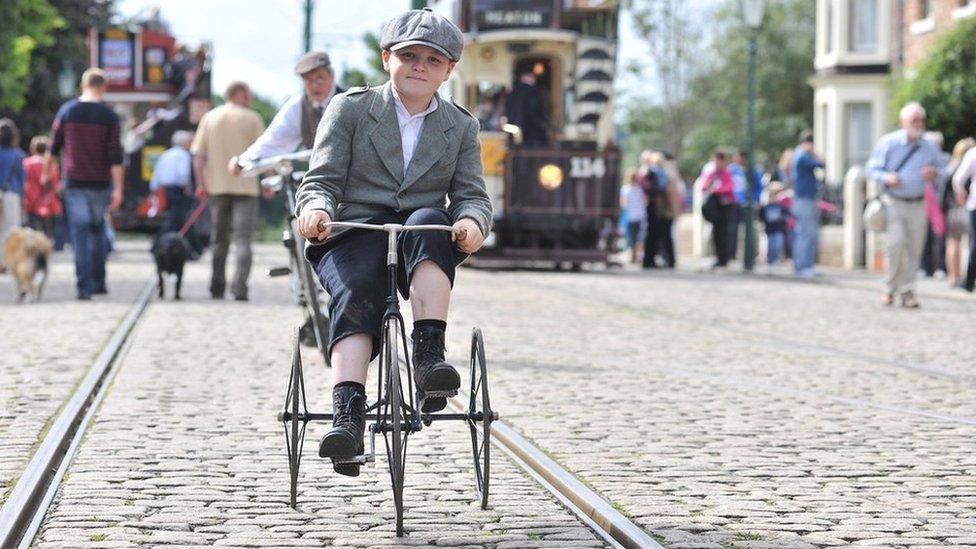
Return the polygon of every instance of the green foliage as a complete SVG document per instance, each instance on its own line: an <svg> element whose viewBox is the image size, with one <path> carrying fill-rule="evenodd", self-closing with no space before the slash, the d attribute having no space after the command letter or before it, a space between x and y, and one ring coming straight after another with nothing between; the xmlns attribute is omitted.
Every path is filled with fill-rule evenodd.
<svg viewBox="0 0 976 549"><path fill-rule="evenodd" d="M359 87L367 85L369 83L369 79L366 73L359 69L351 69L345 71L342 78L341 87L348 89L355 87Z"/></svg>
<svg viewBox="0 0 976 549"><path fill-rule="evenodd" d="M57 109L63 101L58 84L58 76L64 69L73 72L77 81L88 64L88 49L85 41L89 27L106 27L112 15L113 0L48 0L44 3L26 0L26 3L37 4L33 9L45 4L55 9L62 23L55 30L46 32L47 39L31 52L29 74L21 80L29 86L22 96L23 102L19 107L0 101L0 115L14 119L23 134L22 143L27 143L33 135L47 133ZM6 73L7 67L4 57L5 48L0 45L0 73ZM0 0L0 20L12 5L6 0ZM0 44L8 28L5 24L0 24Z"/></svg>
<svg viewBox="0 0 976 549"><path fill-rule="evenodd" d="M56 9L45 0L3 0L0 4L0 79L0 109L9 109L15 112L19 111L25 106L25 96L29 88L32 53L40 46L50 46L53 42L52 33L65 25L64 19L60 18Z"/></svg>
<svg viewBox="0 0 976 549"><path fill-rule="evenodd" d="M794 146L799 132L812 126L813 110L813 91L807 80L814 73L815 3L808 0L784 0L768 3L763 27L757 38L755 125L755 150L757 163L768 166L775 162L784 148ZM679 162L683 173L693 177L716 148L738 149L744 144L748 51L748 34L739 17L738 4L735 0L725 0L709 19L709 26L703 34L710 46L693 59L697 63L683 96L670 108L682 109L683 135ZM668 136L660 134L665 126L655 110L637 102L625 107L625 125L635 143L628 141L624 149L628 151L651 147L657 142L666 142Z"/></svg>
<svg viewBox="0 0 976 549"><path fill-rule="evenodd" d="M947 148L951 148L958 140L976 134L976 19L969 18L960 21L956 27L937 41L928 57L918 67L914 78L901 80L896 83L896 93L891 104L893 121L897 119L897 112L906 102L919 101L927 111L927 127L943 132Z"/></svg>
<svg viewBox="0 0 976 549"><path fill-rule="evenodd" d="M278 110L278 105L270 99L262 97L252 92L252 97L251 108L259 114L264 122L265 126L269 125L276 114Z"/></svg>

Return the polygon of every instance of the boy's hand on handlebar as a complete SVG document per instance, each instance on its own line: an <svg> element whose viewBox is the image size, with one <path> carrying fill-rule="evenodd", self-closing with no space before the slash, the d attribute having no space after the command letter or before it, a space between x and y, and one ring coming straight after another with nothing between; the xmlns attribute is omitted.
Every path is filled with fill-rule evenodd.
<svg viewBox="0 0 976 549"><path fill-rule="evenodd" d="M478 225L471 218L463 218L453 224L454 230L453 237L459 249L464 252L470 254L477 252L482 246L484 242L484 237Z"/></svg>
<svg viewBox="0 0 976 549"><path fill-rule="evenodd" d="M325 224L332 222L329 215L325 211L319 210L311 210L302 213L298 219L298 229L300 234L305 238L309 240L325 240L329 235L331 228Z"/></svg>

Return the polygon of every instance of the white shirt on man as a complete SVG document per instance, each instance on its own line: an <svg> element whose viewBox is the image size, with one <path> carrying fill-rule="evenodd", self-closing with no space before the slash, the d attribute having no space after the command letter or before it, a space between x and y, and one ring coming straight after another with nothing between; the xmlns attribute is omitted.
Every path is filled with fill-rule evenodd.
<svg viewBox="0 0 976 549"><path fill-rule="evenodd" d="M431 101L427 109L412 116L407 110L400 99L395 89L393 89L393 94L396 112L400 129L404 171L403 176L405 178L409 164L413 156L423 128L423 124L426 116L437 109L438 102L436 97L432 97Z"/></svg>
<svg viewBox="0 0 976 549"><path fill-rule="evenodd" d="M955 190L960 191L964 189L967 181L971 181L970 190L966 204L966 208L970 211L976 211L976 147L969 150L964 156L953 177L952 182Z"/></svg>
<svg viewBox="0 0 976 549"><path fill-rule="evenodd" d="M245 152L240 155L241 159L253 160L262 159L294 152L298 149L302 142L302 101L305 94L300 94L287 100L281 107L268 127L262 134ZM334 85L325 101L312 106L325 108L336 93L336 86Z"/></svg>

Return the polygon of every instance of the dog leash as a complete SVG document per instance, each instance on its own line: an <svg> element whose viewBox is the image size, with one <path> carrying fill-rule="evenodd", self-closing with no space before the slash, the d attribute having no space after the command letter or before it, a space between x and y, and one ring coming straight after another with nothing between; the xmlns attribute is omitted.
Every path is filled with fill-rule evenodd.
<svg viewBox="0 0 976 549"><path fill-rule="evenodd" d="M185 236L191 227L192 227L202 214L207 204L207 197L203 197L197 207L191 214L178 233L181 237Z"/></svg>

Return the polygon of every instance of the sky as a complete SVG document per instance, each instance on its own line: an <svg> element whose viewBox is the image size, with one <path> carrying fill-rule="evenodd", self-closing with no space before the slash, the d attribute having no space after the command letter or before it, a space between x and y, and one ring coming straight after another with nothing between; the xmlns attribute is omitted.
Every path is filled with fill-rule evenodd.
<svg viewBox="0 0 976 549"><path fill-rule="evenodd" d="M213 44L214 65L213 70L214 91L218 93L231 81L243 78L261 96L278 103L301 90L299 80L292 74L292 69L302 50L302 0L118 0L117 9L124 16L131 16L155 6L161 6L163 18L169 22L176 37L192 46L206 40ZM326 49L332 58L333 66L341 73L344 69L365 68L371 53L363 43L362 36L366 31L380 32L384 23L396 14L409 8L410 0L317 0L313 18L313 49ZM621 15L621 32L618 54L618 67L623 67L633 59L651 68L645 46L634 34L630 16L624 11ZM628 96L638 95L653 96L655 89L651 70L642 80L619 69L617 87ZM713 5L717 0L696 0L696 5ZM356 2L358 10L350 8L351 2Z"/></svg>

